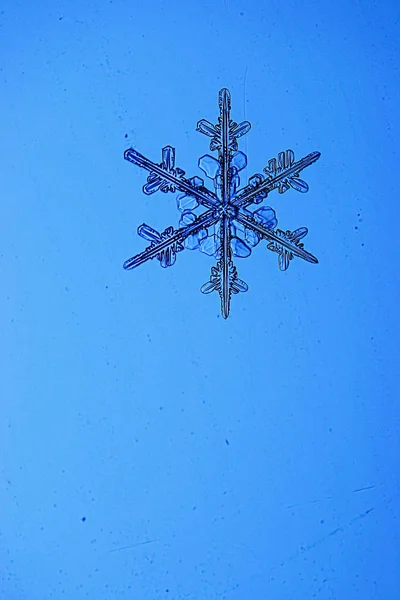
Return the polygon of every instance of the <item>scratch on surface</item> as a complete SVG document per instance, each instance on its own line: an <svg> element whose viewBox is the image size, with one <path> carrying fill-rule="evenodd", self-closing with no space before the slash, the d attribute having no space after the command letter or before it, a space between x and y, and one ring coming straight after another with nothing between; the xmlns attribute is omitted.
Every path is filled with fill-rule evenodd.
<svg viewBox="0 0 400 600"><path fill-rule="evenodd" d="M360 488L353 490L353 493L361 492L362 491L366 491L372 489L373 489L377 486L374 484L369 486Z"/></svg>
<svg viewBox="0 0 400 600"><path fill-rule="evenodd" d="M360 514L354 518L349 522L349 525L351 525L355 522L363 518L373 511L375 508L376 507L371 507L364 512Z"/></svg>
<svg viewBox="0 0 400 600"><path fill-rule="evenodd" d="M141 542L127 546L110 550L110 552L115 552L132 548L144 545L151 543L153 543L158 540L149 540L147 541Z"/></svg>
<svg viewBox="0 0 400 600"><path fill-rule="evenodd" d="M327 534L327 535L313 543L301 548L305 551L308 551L323 542L330 537L331 537L340 532L344 532L347 528L351 526L357 521L363 518L373 511L375 507L372 507L348 521L346 525L338 527Z"/></svg>
<svg viewBox="0 0 400 600"><path fill-rule="evenodd" d="M245 122L247 120L246 115L246 107L247 101L246 86L247 76L248 66L246 65L244 76L243 98L244 119ZM246 157L247 155L247 137L245 137L244 142L244 146ZM247 172L247 166L246 164L245 173L245 177L246 181L248 179Z"/></svg>
<svg viewBox="0 0 400 600"><path fill-rule="evenodd" d="M244 92L243 96L244 112L244 120L246 120L246 82L247 76L248 66L246 65L244 76Z"/></svg>
<svg viewBox="0 0 400 600"><path fill-rule="evenodd" d="M312 504L317 503L324 501L333 499L333 497L331 496L329 497L328 497L307 501L300 503L286 506L287 509L295 508Z"/></svg>
<svg viewBox="0 0 400 600"><path fill-rule="evenodd" d="M286 506L286 509L298 508L299 507L306 506L312 504L321 502L334 499L336 497L332 496L311 500L305 501L300 503L289 505ZM373 489L379 485L383 485L381 484L374 484L372 485L363 487L352 490L352 493L356 493Z"/></svg>
<svg viewBox="0 0 400 600"><path fill-rule="evenodd" d="M303 554L313 549L331 537L335 535L340 532L343 532L350 527L355 523L360 520L364 518L376 508L372 507L349 520L345 525L336 528L321 538L310 544L305 545L300 547L300 550L290 555L287 559L280 563L280 567L286 566L286 564L299 556L299 554Z"/></svg>

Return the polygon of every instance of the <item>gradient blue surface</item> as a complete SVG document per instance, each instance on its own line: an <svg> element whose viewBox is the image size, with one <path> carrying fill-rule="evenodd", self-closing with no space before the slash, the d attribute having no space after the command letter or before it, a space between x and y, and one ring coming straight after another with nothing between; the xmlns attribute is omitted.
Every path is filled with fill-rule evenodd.
<svg viewBox="0 0 400 600"><path fill-rule="evenodd" d="M1 263L1 465L0 598L6 600L90 599L185 600L396 600L400 597L398 389L399 355L398 197L399 81L399 9L395 2L204 2L46 2L36 5L26 1L3 3L0 13L0 64ZM194 130L199 118L216 119L218 89L231 90L233 119L251 121L252 129L239 146L248 156L247 177L260 170L280 151L291 147L298 157L319 149L322 158L304 173L311 190L304 196L291 191L268 198L284 228L308 227L307 248L320 259L317 266L295 259L287 272L279 272L275 257L260 244L247 261L235 261L250 290L233 298L229 320L220 318L218 297L198 292L215 261L197 252L181 252L174 268L163 270L155 260L132 272L123 271L122 262L145 247L135 231L143 221L161 229L179 222L174 195L143 196L146 173L123 160L123 151L131 145L153 160L160 160L163 145L175 146L178 164L190 175L200 175L196 160L208 151L207 139Z"/></svg>

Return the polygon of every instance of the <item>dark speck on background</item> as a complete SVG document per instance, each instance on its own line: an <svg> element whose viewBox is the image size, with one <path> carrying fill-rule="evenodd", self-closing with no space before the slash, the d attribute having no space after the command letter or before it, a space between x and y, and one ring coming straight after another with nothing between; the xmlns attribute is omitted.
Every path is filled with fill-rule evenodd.
<svg viewBox="0 0 400 600"><path fill-rule="evenodd" d="M82 522L85 522L86 521L86 517L82 517L81 521L82 519Z"/></svg>

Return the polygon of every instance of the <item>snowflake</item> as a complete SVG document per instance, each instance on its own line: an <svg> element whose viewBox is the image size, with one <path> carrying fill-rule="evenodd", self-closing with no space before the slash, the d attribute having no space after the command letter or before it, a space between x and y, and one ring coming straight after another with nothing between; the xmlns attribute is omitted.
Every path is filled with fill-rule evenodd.
<svg viewBox="0 0 400 600"><path fill-rule="evenodd" d="M125 150L124 158L149 172L143 191L147 196L159 190L165 193L178 191L177 205L181 215L178 229L169 226L161 233L144 223L138 227L138 234L151 243L143 252L125 261L124 269L132 269L151 259L157 258L163 268L175 264L177 253L185 249L198 250L217 259L216 265L212 267L210 279L200 288L204 295L217 290L221 300L221 312L225 319L229 316L231 295L248 290L247 284L239 278L232 257L245 258L251 255L252 249L263 239L267 241L267 249L278 254L278 265L281 270L286 270L294 255L312 263L318 263L317 259L305 250L301 241L309 231L305 226L293 231L278 229L275 210L268 206L250 210L251 205L257 205L263 202L270 192L276 188L281 195L290 188L303 193L308 191L308 186L299 176L300 172L319 158L320 152L313 152L295 163L294 152L290 149L279 153L277 158L272 158L264 169L265 175L256 174L249 178L247 185L239 190L239 174L247 165L247 156L238 149L237 139L249 132L251 125L247 120L239 124L230 119L231 100L230 91L224 88L219 93L219 106L220 114L216 125L204 119L197 122L197 130L211 138L210 151L218 151L218 159L208 154L199 159L198 166L214 183L214 192L204 186L204 180L198 177L186 178L183 170L175 166L175 149L169 145L162 149L162 160L160 164L153 162L132 148ZM205 210L199 214L194 211L200 206Z"/></svg>

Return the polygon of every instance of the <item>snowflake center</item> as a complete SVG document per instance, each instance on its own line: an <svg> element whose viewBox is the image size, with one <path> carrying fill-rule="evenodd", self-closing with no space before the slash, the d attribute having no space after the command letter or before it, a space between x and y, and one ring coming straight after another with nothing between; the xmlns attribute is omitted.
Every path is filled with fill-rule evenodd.
<svg viewBox="0 0 400 600"><path fill-rule="evenodd" d="M239 210L235 205L231 204L227 203L229 204L224 204L219 206L216 212L216 216L217 214L221 219L224 215L231 219L235 219L237 217Z"/></svg>

